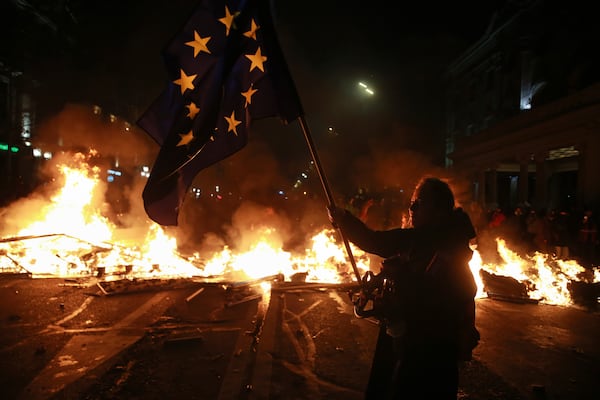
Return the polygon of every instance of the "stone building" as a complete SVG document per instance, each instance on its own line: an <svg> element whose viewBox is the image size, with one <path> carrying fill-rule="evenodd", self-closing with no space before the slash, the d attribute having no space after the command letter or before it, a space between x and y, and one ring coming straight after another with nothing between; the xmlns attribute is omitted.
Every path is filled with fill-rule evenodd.
<svg viewBox="0 0 600 400"><path fill-rule="evenodd" d="M574 211L588 208L600 211L600 84L599 28L589 4L577 2L559 5L545 1L510 1L493 18L485 34L448 67L446 74L447 86L446 165L471 178L473 200L487 210L498 207L508 211L519 205L530 205L538 209Z"/></svg>

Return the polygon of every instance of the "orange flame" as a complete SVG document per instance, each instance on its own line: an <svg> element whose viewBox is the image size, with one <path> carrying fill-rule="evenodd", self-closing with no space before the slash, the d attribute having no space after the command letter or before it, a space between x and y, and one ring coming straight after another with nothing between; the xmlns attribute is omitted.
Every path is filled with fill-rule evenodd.
<svg viewBox="0 0 600 400"><path fill-rule="evenodd" d="M65 180L62 189L46 204L38 210L30 210L38 216L32 215L33 222L19 231L18 236L31 235L40 235L60 233L80 238L91 243L99 243L110 240L115 226L107 219L96 213L94 199L98 197L99 167L89 167L85 162L85 156L79 152L74 158L72 166L64 164L59 165L59 170Z"/></svg>
<svg viewBox="0 0 600 400"><path fill-rule="evenodd" d="M576 281L581 281L586 269L573 260L561 260L550 255L537 252L532 256L522 257L507 247L505 239L497 238L497 250L504 263L494 264L483 264L481 256L476 249L470 263L471 270L477 282L478 288L477 297L485 297L483 283L478 272L482 269L493 274L511 277L520 282L527 282L529 287L528 294L530 298L535 299L547 304L564 305L573 304L568 286L569 282ZM600 276L597 269L592 281L597 283Z"/></svg>
<svg viewBox="0 0 600 400"><path fill-rule="evenodd" d="M254 279L281 273L288 281L295 274L305 274L305 280L335 283L354 279L349 275L344 251L336 244L333 230L324 230L312 237L312 247L305 250L305 254L294 255L273 244L278 242L276 228L262 228L244 251L234 252L227 246L207 259L197 255L185 258L178 254L176 239L167 235L161 226L149 221L147 235L139 244L128 240L120 242L114 240L117 227L99 212L102 202L97 200L101 195L99 169L88 165L83 154L79 153L67 163L61 164L57 168L64 180L63 187L34 213L28 213L29 223L22 216L21 224L25 225L13 237L0 241L0 271L26 271L37 277L50 275L64 277L89 276L101 270L105 279L116 279L122 277L149 278L162 277L200 277L219 276L233 280ZM368 269L368 257L355 247L357 261L362 272Z"/></svg>
<svg viewBox="0 0 600 400"><path fill-rule="evenodd" d="M238 281L281 275L288 281L300 274L306 282L338 283L356 281L348 264L346 251L338 244L334 229L324 229L313 236L302 254L293 254L281 248L277 230L271 226L253 230L253 239L243 238L247 248L235 251L226 246L208 257L197 254L186 258L178 254L177 240L167 235L161 226L149 221L145 237L141 240L130 239L114 240L118 228L98 211L102 209L103 197L99 169L88 165L86 156L77 153L69 162L57 166L65 184L45 203L26 208L28 221L23 215L11 219L25 227L16 230L16 235L0 240L0 271L27 271L35 277L49 275L63 277L91 276L101 271L105 280L122 278L213 277ZM528 293L531 297L547 303L566 305L572 302L567 284L571 281L579 280L585 269L573 260L560 260L538 252L532 257L523 258L508 248L504 240L497 238L497 249L504 263L484 264L476 248L469 264L478 286L477 298L485 296L485 289L479 273L482 269L497 275L509 276L521 282L528 282L533 289ZM351 244L351 249L361 275L369 270L369 256ZM593 278L594 282L600 281L600 273L597 269ZM3 213L11 218L11 208ZM264 293L271 289L264 286Z"/></svg>

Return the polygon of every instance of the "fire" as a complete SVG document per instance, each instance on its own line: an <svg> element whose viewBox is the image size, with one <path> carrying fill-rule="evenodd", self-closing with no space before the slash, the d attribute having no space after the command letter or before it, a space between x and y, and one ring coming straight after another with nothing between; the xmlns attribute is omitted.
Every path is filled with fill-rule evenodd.
<svg viewBox="0 0 600 400"><path fill-rule="evenodd" d="M483 282L480 275L480 271L482 268L482 259L480 254L477 250L473 249L473 256L469 262L469 266L475 280L477 286L477 290L476 297L477 298L485 297L484 287Z"/></svg>
<svg viewBox="0 0 600 400"><path fill-rule="evenodd" d="M504 239L496 238L497 250L504 263L483 264L481 256L476 249L470 263L471 270L476 279L478 287L477 297L484 297L485 293L483 283L480 276L480 270L484 270L493 274L507 277L511 277L520 282L525 282L529 297L544 303L558 305L571 305L572 301L568 283L575 281L580 281L586 272L585 268L573 260L565 260L557 259L550 255L537 252L532 256L524 258L508 248ZM597 268L594 273L593 282L599 282L599 276Z"/></svg>
<svg viewBox="0 0 600 400"><path fill-rule="evenodd" d="M186 278L195 277L236 281L257 280L272 276L282 276L287 281L298 279L304 282L340 283L355 282L356 278L348 263L345 249L339 245L337 234L333 229L323 229L311 238L303 252L296 254L283 250L277 228L267 226L249 229L241 241L244 247L233 249L226 245L212 254L196 254L185 257L179 254L176 239L168 235L162 227L147 220L141 238L130 238L101 213L103 206L103 181L99 178L100 169L88 165L88 156L78 154L58 166L62 187L44 203L39 200L20 207L10 207L2 212L7 225L20 226L4 239L0 239L0 272L28 272L31 276L84 277L98 276L105 280L161 278ZM478 286L477 298L487 295L479 271L513 278L520 282L526 282L529 296L544 303L567 305L572 303L568 283L580 280L586 269L574 261L556 259L548 255L537 253L531 257L523 258L508 248L504 240L497 238L497 249L503 263L484 264L479 253L475 248L469 265ZM368 255L350 243L358 271L363 274L370 269ZM592 278L594 283L600 281L600 272L596 269ZM270 287L264 286L264 293L268 292Z"/></svg>
<svg viewBox="0 0 600 400"><path fill-rule="evenodd" d="M229 247L225 247L221 252L216 254L205 264L204 271L210 275L221 275L229 273L235 273L243 279L255 279L266 276L282 274L287 281L292 280L293 276L299 274L305 275L302 280L309 282L339 283L353 280L353 276L348 276L348 270L344 250L337 245L333 229L324 229L311 238L312 247L306 248L304 254L294 255L272 245L265 237L260 235L247 251L235 254ZM368 256L361 250L353 246L353 254L357 260L357 267L363 273L368 270ZM265 228L266 232L271 232L271 228Z"/></svg>
<svg viewBox="0 0 600 400"><path fill-rule="evenodd" d="M89 166L85 155L78 153L75 157L57 167L64 185L46 202L35 206L36 212L27 212L25 216L12 217L22 226L16 233L0 241L0 271L28 272L35 277L51 276L68 277L82 277L97 274L107 280L123 278L219 277L238 281L280 274L289 281L299 274L303 276L303 281L337 283L355 279L349 273L344 251L337 245L334 230L325 229L311 238L312 246L305 249L304 254L292 254L281 249L276 228L264 227L252 233L252 239L244 238L248 248L235 251L226 246L219 252L209 255L196 254L190 257L179 255L176 239L167 235L161 226L149 221L146 236L138 241L127 238L120 241L115 239L118 228L107 218L101 215L102 205L102 192L99 168ZM368 258L364 252L354 247L356 261L362 273L368 269Z"/></svg>
<svg viewBox="0 0 600 400"><path fill-rule="evenodd" d="M62 164L58 166L60 174L64 179L64 184L61 190L51 198L49 203L37 210L32 210L32 222L18 232L18 236L35 235L41 235L57 233L73 236L92 243L99 243L110 240L115 226L109 220L98 214L94 208L94 199L98 197L99 167L89 167L86 162L86 158L82 153L77 153L72 161L72 165Z"/></svg>

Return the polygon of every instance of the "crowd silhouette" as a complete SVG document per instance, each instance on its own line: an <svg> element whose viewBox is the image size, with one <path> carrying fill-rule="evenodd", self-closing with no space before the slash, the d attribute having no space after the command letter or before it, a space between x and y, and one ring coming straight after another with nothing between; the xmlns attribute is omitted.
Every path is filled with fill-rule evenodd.
<svg viewBox="0 0 600 400"><path fill-rule="evenodd" d="M500 208L493 208L484 217L479 219L480 223L477 227L479 242L486 246L492 246L496 238L504 239L511 248L522 254L544 253L563 260L575 260L584 267L590 267L598 265L598 224L592 211L588 209L577 212L570 212L566 210L550 209L517 206L510 212L506 212Z"/></svg>

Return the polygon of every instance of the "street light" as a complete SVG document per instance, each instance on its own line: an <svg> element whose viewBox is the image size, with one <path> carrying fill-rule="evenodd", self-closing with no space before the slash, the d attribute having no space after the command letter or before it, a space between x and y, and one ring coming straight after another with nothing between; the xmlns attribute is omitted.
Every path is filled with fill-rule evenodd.
<svg viewBox="0 0 600 400"><path fill-rule="evenodd" d="M369 87L368 85L363 82L358 82L358 86L366 93L371 96L374 95L374 90L370 88Z"/></svg>
<svg viewBox="0 0 600 400"><path fill-rule="evenodd" d="M335 127L331 126L330 125L327 129L328 133L334 136L338 136L339 134L339 133Z"/></svg>

